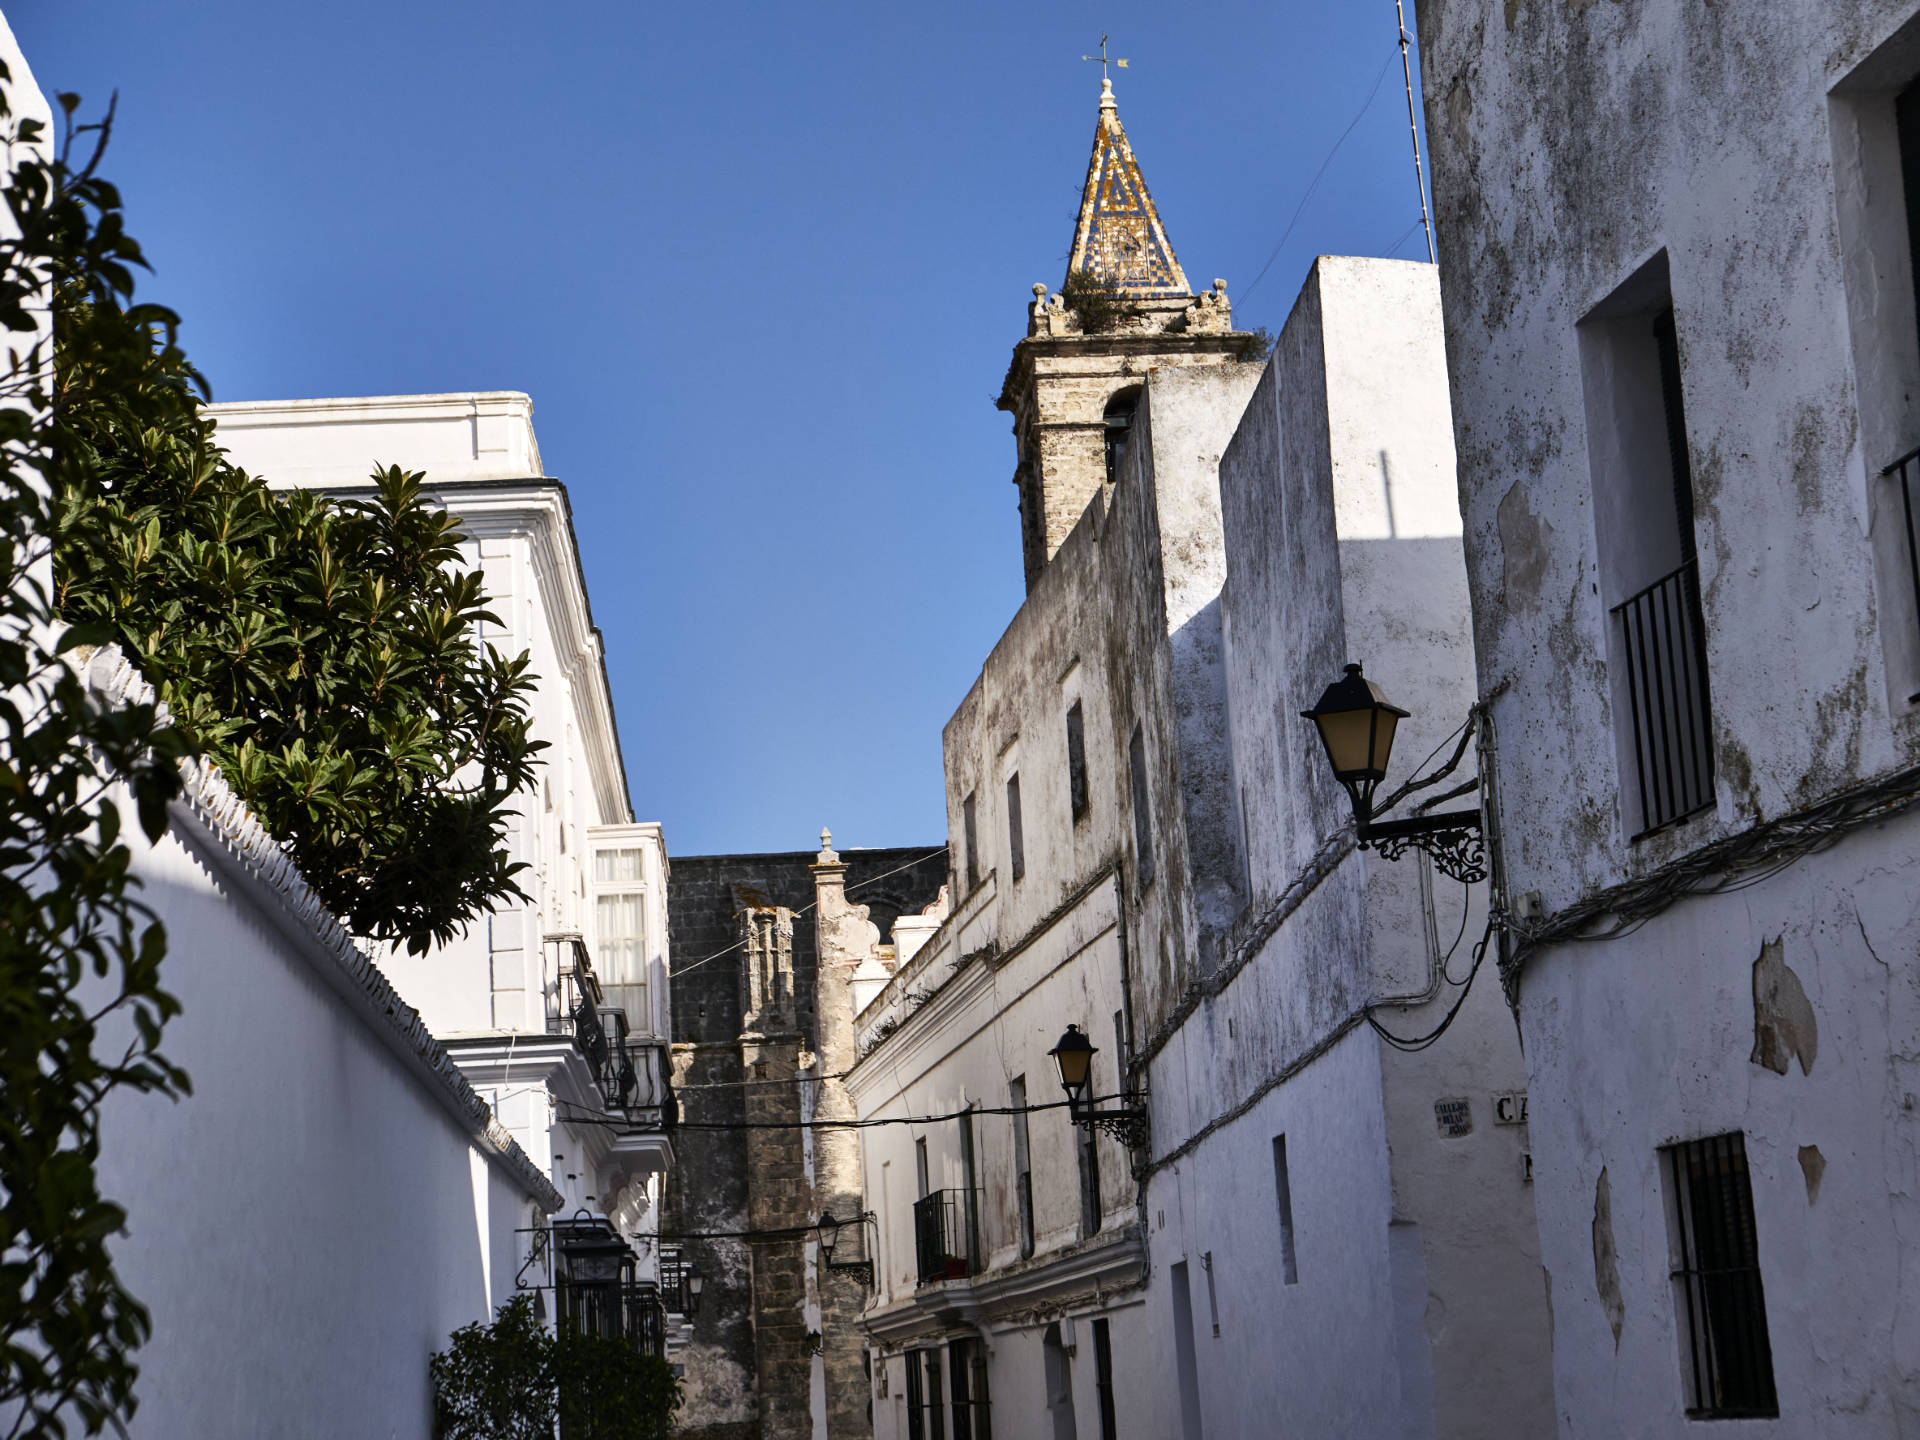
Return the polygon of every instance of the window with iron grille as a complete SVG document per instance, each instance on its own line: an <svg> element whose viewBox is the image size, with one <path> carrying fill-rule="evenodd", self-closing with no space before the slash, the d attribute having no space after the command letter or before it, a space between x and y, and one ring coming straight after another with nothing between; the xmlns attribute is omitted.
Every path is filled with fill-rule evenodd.
<svg viewBox="0 0 1920 1440"><path fill-rule="evenodd" d="M990 1400L986 1356L979 1338L969 1337L952 1341L948 1347L948 1365L950 1380L954 1440L991 1440Z"/></svg>
<svg viewBox="0 0 1920 1440"><path fill-rule="evenodd" d="M909 1440L946 1440L946 1419L943 1398L941 1370L941 1351L937 1348L908 1350L905 1355L907 1432Z"/></svg>
<svg viewBox="0 0 1920 1440"><path fill-rule="evenodd" d="M1580 324L1599 587L1610 612L1609 657L1617 744L1630 833L1637 840L1712 807L1715 798L1706 632L1698 572L1694 494L1684 405L1681 343L1664 251L1625 281Z"/></svg>
<svg viewBox="0 0 1920 1440"><path fill-rule="evenodd" d="M1673 1284L1688 1416L1699 1419L1778 1416L1779 1412L1772 1363L1749 1172L1742 1134L1732 1133L1672 1146L1663 1151L1673 1266Z"/></svg>

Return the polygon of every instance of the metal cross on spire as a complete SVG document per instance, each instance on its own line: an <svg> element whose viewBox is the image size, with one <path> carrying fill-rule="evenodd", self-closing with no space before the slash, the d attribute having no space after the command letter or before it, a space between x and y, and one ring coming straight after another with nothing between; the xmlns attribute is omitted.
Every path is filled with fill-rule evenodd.
<svg viewBox="0 0 1920 1440"><path fill-rule="evenodd" d="M1109 57L1107 53L1107 46L1108 36L1103 33L1101 37L1100 51L1099 55L1084 55L1080 58L1084 61L1097 61L1103 65L1103 81L1109 78L1107 68L1110 63L1122 68L1128 68L1129 62L1126 58Z"/></svg>

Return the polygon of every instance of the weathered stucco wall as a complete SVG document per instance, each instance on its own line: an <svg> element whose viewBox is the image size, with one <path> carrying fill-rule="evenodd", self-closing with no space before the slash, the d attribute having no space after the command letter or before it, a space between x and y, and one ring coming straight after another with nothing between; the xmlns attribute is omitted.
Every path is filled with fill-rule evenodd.
<svg viewBox="0 0 1920 1440"><path fill-rule="evenodd" d="M1911 0L1828 6L1567 5L1431 0L1420 12L1467 551L1483 694L1498 688L1498 796L1510 893L1539 892L1547 924L1566 907L1730 837L1920 760L1911 582L1890 536L1894 490L1880 470L1917 440L1915 324L1891 98L1920 72ZM1915 1261L1914 995L1916 818L1910 813L1830 835L1826 852L1727 872L1736 892L1677 900L1616 940L1534 948L1519 975L1543 1255L1552 1292L1557 1409L1564 1436L1688 1434L1662 1146L1736 1131L1745 1137L1778 1418L1769 1435L1896 1436L1920 1423ZM1714 803L1704 815L1637 841L1609 625L1626 569L1605 550L1621 519L1604 302L1664 260L1677 334L1713 715Z"/></svg>
<svg viewBox="0 0 1920 1440"><path fill-rule="evenodd" d="M1225 531L1224 664L1235 824L1246 835L1248 907L1221 941L1221 963L1152 1061L1157 1169L1149 1188L1156 1303L1168 1265L1184 1254L1195 1286L1210 1255L1223 1332L1199 1346L1208 1431L1257 1434L1261 1417L1281 1406L1310 1432L1409 1435L1545 1434L1551 1427L1545 1311L1521 1132L1492 1126L1492 1094L1525 1083L1512 1025L1488 966L1440 1042L1416 1056L1391 1050L1364 1024L1365 1007L1403 1036L1433 1031L1459 996L1485 916L1484 895L1424 869L1418 854L1393 863L1351 848L1351 811L1301 710L1354 659L1413 715L1403 723L1387 794L1467 716L1474 678L1436 283L1430 266L1322 256L1316 263L1218 468ZM1286 1285L1274 1151L1285 1135L1299 1282ZM1435 1102L1463 1098L1479 1123L1465 1136L1440 1133ZM1308 1337L1253 1366L1267 1335Z"/></svg>
<svg viewBox="0 0 1920 1440"><path fill-rule="evenodd" d="M1672 3L1634 7L1442 1L1421 9L1425 78L1465 519L1482 687L1511 681L1514 693L1500 705L1502 789L1528 798L1508 824L1507 859L1516 891L1540 889L1550 908L1672 858L1712 837L1803 805L1865 774L1920 757L1920 734L1904 697L1890 710L1876 590L1903 576L1875 576L1870 531L1882 467L1897 456L1891 432L1867 454L1858 415L1829 95L1913 10L1907 3L1772 8L1760 14ZM1635 820L1621 807L1578 324L1661 251L1669 267L1692 465L1714 721L1716 807L1710 816L1628 847Z"/></svg>

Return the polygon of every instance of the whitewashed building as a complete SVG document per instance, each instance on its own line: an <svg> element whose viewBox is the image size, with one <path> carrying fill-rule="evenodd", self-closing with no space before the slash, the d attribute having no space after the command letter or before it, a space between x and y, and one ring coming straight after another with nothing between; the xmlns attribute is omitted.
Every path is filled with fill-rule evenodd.
<svg viewBox="0 0 1920 1440"><path fill-rule="evenodd" d="M1496 847L1521 931L1507 967L1525 1038L1541 1245L1552 1297L1556 1407L1562 1436L1681 1436L1699 1419L1728 1418L1730 1434L1891 1438L1920 1426L1920 1016L1920 563L1914 217L1920 210L1920 9L1908 0L1745 8L1677 3L1572 6L1433 0L1419 9L1479 683L1497 725Z"/></svg>
<svg viewBox="0 0 1920 1440"><path fill-rule="evenodd" d="M1415 1436L1544 1435L1552 1429L1547 1328L1525 1152L1523 1061L1491 970L1456 1009L1487 914L1484 893L1431 873L1418 853L1393 863L1356 849L1352 814L1301 711L1353 659L1398 677L1404 768L1465 722L1475 691L1436 280L1431 266L1335 258L1318 262L1268 365L1242 364L1223 282L1198 298L1187 292L1107 92L1074 251L1127 288L1132 315L1091 334L1059 299L1038 291L1001 403L1015 415L1029 595L944 733L953 905L915 950L896 927L897 969L855 1022L859 1062L846 1082L863 1119L888 1122L862 1131L867 1202L878 1218L877 1289L864 1321L875 1350L878 1437L1240 1436L1273 1433ZM1072 1124L1049 1053L1071 1024L1091 1039L1098 1127ZM1413 1040L1451 1021L1432 1047L1402 1055L1372 1025Z"/></svg>
<svg viewBox="0 0 1920 1440"><path fill-rule="evenodd" d="M661 827L633 819L603 663L600 633L593 623L565 487L543 473L527 395L490 393L230 403L211 406L219 441L235 463L277 486L364 494L375 466L396 465L426 473L428 494L461 520L466 563L480 568L501 626L484 637L508 656L528 651L537 685L531 704L533 738L545 741L536 789L523 805L508 845L529 900L497 907L458 939L417 958L394 952L383 961L395 984L566 1200L566 1211L604 1217L634 1251L636 1282L660 1281L657 1204L672 1155L665 897L668 867ZM525 1278L551 1278L550 1257L537 1259Z"/></svg>

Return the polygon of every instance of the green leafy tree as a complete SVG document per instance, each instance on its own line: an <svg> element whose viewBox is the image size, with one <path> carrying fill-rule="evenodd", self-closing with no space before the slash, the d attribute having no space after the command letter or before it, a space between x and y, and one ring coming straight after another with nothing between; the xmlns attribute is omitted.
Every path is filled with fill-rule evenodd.
<svg viewBox="0 0 1920 1440"><path fill-rule="evenodd" d="M86 687L61 653L96 636L59 627L47 584L53 525L46 494L63 457L46 334L50 296L63 292L118 318L96 337L102 383L124 382L173 331L171 313L131 302L139 248L121 229L116 191L94 172L110 125L74 126L74 97L61 96L68 131L56 156L43 124L12 115L5 67L0 65L0 126L12 168L3 197L13 224L0 243L0 318L15 361L0 378L0 1423L9 1437L65 1437L76 1423L87 1435L122 1424L135 1410L133 1353L150 1333L149 1314L116 1275L107 1241L124 1228L125 1210L100 1192L97 1170L101 1105L116 1090L184 1095L189 1082L158 1050L163 1026L179 1007L159 985L166 933L138 899L121 826L125 800L150 839L163 832L186 741L148 703L112 708ZM76 166L75 147L92 135L93 154ZM126 404L131 423L142 418L137 396Z"/></svg>
<svg viewBox="0 0 1920 1440"><path fill-rule="evenodd" d="M533 684L525 654L510 659L475 637L492 616L479 574L461 566L459 522L422 496L423 476L394 467L374 472L368 501L274 490L227 461L198 402L205 386L164 327L140 323L97 295L63 286L56 351L62 439L57 467L57 601L65 617L119 643L156 685L176 724L211 756L268 830L287 847L312 887L357 935L421 952L520 890L505 844L515 797L531 786L541 742L531 740L526 702Z"/></svg>

